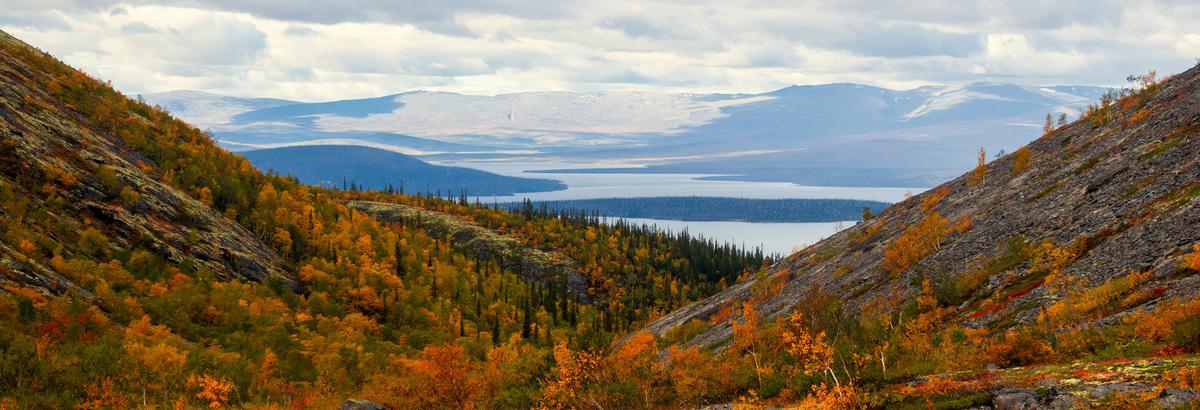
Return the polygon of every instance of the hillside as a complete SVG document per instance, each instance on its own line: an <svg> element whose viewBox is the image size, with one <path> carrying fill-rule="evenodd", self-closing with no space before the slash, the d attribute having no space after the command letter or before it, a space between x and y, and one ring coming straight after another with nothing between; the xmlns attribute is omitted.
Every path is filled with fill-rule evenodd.
<svg viewBox="0 0 1200 410"><path fill-rule="evenodd" d="M830 348L842 355L872 353L861 363L816 366L819 382L856 380L862 386L913 382L914 375L1094 360L1112 360L1200 350L1200 334L1194 324L1200 284L1200 128L1200 68L1194 68L1157 84L1146 77L1134 90L1101 99L1079 121L1050 131L1024 148L890 208L879 215L774 264L766 275L734 286L697 304L672 312L646 328L654 334L704 349L730 350L725 355L755 354L756 364L766 353L744 343L747 323L763 332L799 327L830 335ZM971 384L952 378L936 389L965 395L973 390L996 395L1000 386L984 383ZM1034 388L1055 387L1068 398L1100 399L1068 381L1051 379ZM1153 390L1151 385L1133 383L1130 392Z"/></svg>
<svg viewBox="0 0 1200 410"><path fill-rule="evenodd" d="M166 182L144 153L118 142L94 125L80 123L78 118L65 114L46 102L54 99L43 85L54 81L50 75L18 65L19 60L6 60L0 75L3 120L0 125L0 194L7 234L0 246L0 263L6 275L0 278L0 283L15 282L58 294L74 291L89 292L77 287L79 279L50 264L43 263L36 255L65 256L56 243L77 243L80 255L100 259L119 250L150 249L160 260L152 264L188 264L229 279L240 278L258 281L278 280L296 289L296 276L284 272L288 265L270 248L229 217ZM131 126L144 126L146 118L133 117Z"/></svg>
<svg viewBox="0 0 1200 410"><path fill-rule="evenodd" d="M295 176L303 183L328 187L340 187L346 183L352 183L361 189L384 190L390 187L402 193L452 193L456 195L463 192L471 196L499 196L517 193L541 192L567 189L564 184L556 180L513 177L467 168L434 165L401 153L363 146L331 145L313 145L256 150L239 153L260 170Z"/></svg>
<svg viewBox="0 0 1200 410"><path fill-rule="evenodd" d="M349 398L367 398L395 408L531 408L553 396L557 351L608 352L611 340L661 314L711 294L765 263L763 255L708 241L582 217L532 211L515 213L427 196L328 189L257 171L248 160L219 148L208 134L149 105L133 99L0 31L0 364L0 408L202 408L247 407L334 408ZM625 407L645 396L629 390L604 400ZM370 214L355 209L357 203L401 212Z"/></svg>

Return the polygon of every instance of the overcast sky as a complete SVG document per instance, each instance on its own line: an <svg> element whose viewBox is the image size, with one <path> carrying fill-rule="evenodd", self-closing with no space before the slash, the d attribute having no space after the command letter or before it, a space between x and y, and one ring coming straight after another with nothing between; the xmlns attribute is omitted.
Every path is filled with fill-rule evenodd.
<svg viewBox="0 0 1200 410"><path fill-rule="evenodd" d="M854 82L900 89L922 85L996 81L1030 84L1119 84L1127 74L1155 69L1165 73L1185 70L1200 58L1200 2L1074 1L931 1L886 5L877 1L751 1L729 0L633 1L613 0L174 0L117 2L105 0L0 0L0 28L130 93L191 89L241 96L267 96L311 101L376 96L419 89L481 94L554 90L586 91L761 92L795 84Z"/></svg>

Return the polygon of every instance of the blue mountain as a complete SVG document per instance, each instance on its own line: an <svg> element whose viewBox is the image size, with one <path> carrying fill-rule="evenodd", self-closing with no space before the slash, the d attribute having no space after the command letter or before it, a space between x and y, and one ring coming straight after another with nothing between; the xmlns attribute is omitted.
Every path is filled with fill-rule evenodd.
<svg viewBox="0 0 1200 410"><path fill-rule="evenodd" d="M322 145L312 145L254 150L240 153L256 167L265 171L294 176L303 183L333 187L341 187L343 183L371 189L383 189L390 186L408 193L433 193L437 192L458 194L463 191L472 196L489 196L519 193L553 191L567 188L562 182L549 179L524 178L501 175L468 168L434 165L407 155L381 149L362 146Z"/></svg>

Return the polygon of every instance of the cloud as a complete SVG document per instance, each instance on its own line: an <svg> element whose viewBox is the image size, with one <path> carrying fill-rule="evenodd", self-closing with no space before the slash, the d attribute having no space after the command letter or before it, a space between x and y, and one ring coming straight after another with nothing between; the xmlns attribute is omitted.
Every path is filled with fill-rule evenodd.
<svg viewBox="0 0 1200 410"><path fill-rule="evenodd" d="M310 36L318 34L316 30L307 27L295 25L289 25L283 32L283 34L291 36L303 37Z"/></svg>
<svg viewBox="0 0 1200 410"><path fill-rule="evenodd" d="M991 73L1002 75L1052 76L1057 75L1068 75L1079 72L1089 66L1091 59L1086 55L1074 52L1057 52L1034 49L1025 35L1013 33L996 33L986 36L985 66L989 67Z"/></svg>
<svg viewBox="0 0 1200 410"><path fill-rule="evenodd" d="M429 0L3 0L6 11L0 14L0 27L132 93L188 88L227 94L313 100L370 97L417 89L489 94L519 91L558 90L602 91L761 92L796 84L855 82L894 88L993 80L1029 84L1120 84L1127 74L1154 69L1167 73L1189 68L1200 53L1200 3L1162 0L1133 4L1114 0L1049 2L1037 0L967 2L938 0L889 4L868 0L457 0L452 2Z"/></svg>
<svg viewBox="0 0 1200 410"><path fill-rule="evenodd" d="M0 26L14 27L39 30L70 30L70 23L58 12L49 10L32 10L28 11L18 10L11 10L3 14L0 14Z"/></svg>
<svg viewBox="0 0 1200 410"><path fill-rule="evenodd" d="M121 28L121 32L125 34L151 34L158 33L158 30L142 22L134 22L123 25Z"/></svg>
<svg viewBox="0 0 1200 410"><path fill-rule="evenodd" d="M867 55L898 58L924 56L939 56L966 57L983 49L983 36L976 33L952 33L910 24L887 24L882 26L869 28L860 26L850 35L831 44L832 47L845 49Z"/></svg>
<svg viewBox="0 0 1200 410"><path fill-rule="evenodd" d="M562 17L570 8L572 1L566 0L458 0L451 2L431 0L340 0L336 1L320 0L168 0L149 2L155 4L167 4L249 14L256 17L284 21L320 24L355 23L375 23L410 24L435 33L460 36L476 35L456 20L460 14L509 14L531 19Z"/></svg>
<svg viewBox="0 0 1200 410"><path fill-rule="evenodd" d="M159 30L141 22L132 22L122 26L121 33L130 35L110 43L108 51L112 54L127 55L179 64L215 65L234 66L252 63L260 53L266 49L266 34L259 30L253 22L225 15L200 15L188 17L167 25Z"/></svg>
<svg viewBox="0 0 1200 410"><path fill-rule="evenodd" d="M599 23L600 27L618 30L630 37L642 37L659 38L665 35L663 29L658 25L646 19L634 16L621 16L617 17L609 17L602 19Z"/></svg>

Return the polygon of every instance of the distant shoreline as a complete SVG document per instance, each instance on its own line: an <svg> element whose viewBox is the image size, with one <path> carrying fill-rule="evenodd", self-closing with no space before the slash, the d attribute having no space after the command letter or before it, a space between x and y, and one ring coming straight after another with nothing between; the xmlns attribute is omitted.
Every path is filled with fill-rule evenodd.
<svg viewBox="0 0 1200 410"><path fill-rule="evenodd" d="M791 223L835 222L861 219L864 206L876 214L891 205L886 202L878 201L847 199L765 199L689 196L671 196L665 197L605 198L597 199L530 201L528 205L539 211L543 206L548 210L557 211L593 213L605 217L707 222ZM526 206L526 202L505 202L496 205L517 211Z"/></svg>

